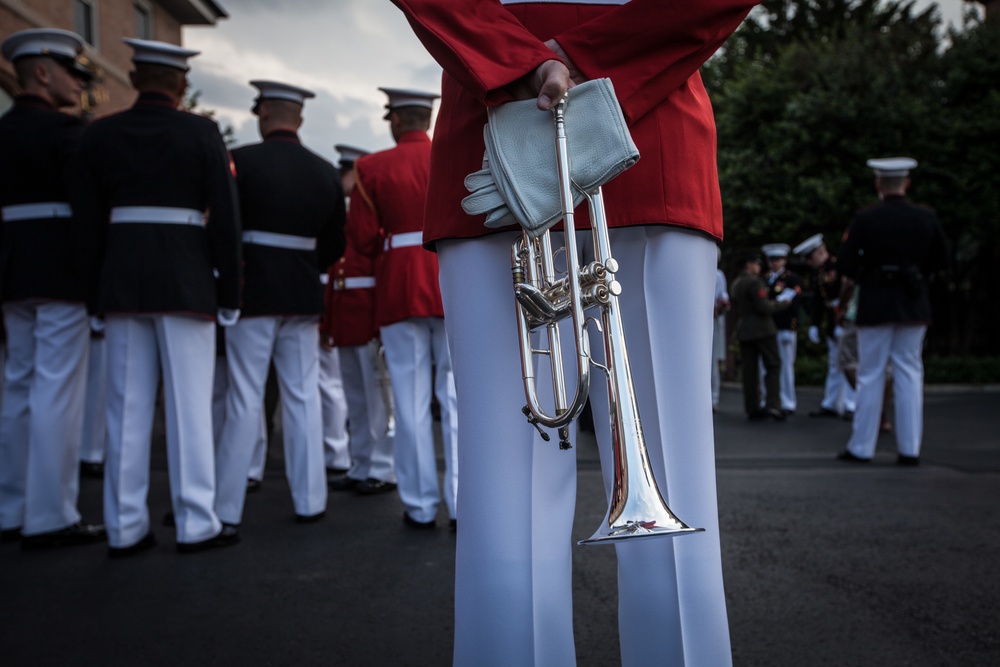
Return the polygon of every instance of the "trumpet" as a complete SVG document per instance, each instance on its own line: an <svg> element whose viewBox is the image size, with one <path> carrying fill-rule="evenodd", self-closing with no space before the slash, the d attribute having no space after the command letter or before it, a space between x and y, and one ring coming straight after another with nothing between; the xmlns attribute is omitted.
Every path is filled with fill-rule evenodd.
<svg viewBox="0 0 1000 667"><path fill-rule="evenodd" d="M557 276L552 243L548 230L534 239L526 232L512 244L512 269L526 404L522 411L546 442L551 438L542 428L557 429L560 449L570 449L569 424L580 415L588 399L591 368L604 372L607 377L612 444L613 485L607 514L595 533L578 544L596 544L659 536L675 536L704 530L687 526L668 507L654 479L639 415L618 301L622 288L614 276L619 266L611 254L607 220L600 186L584 194L590 209L595 260L581 266L574 221L573 187L567 144L564 99L553 109L556 135L556 153L565 235L566 272ZM568 395L559 324L567 318L571 319L576 361L576 381L573 396ZM548 414L539 402L535 370L535 356L547 357L552 370L553 414ZM593 360L590 350L585 309L599 307L602 316L597 328L603 333L605 364ZM548 347L535 348L531 334L543 330Z"/></svg>

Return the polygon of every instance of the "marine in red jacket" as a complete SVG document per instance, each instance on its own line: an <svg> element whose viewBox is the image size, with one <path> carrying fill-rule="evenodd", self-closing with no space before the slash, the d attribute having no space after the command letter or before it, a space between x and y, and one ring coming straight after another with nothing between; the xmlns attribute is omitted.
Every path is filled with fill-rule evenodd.
<svg viewBox="0 0 1000 667"><path fill-rule="evenodd" d="M441 107L435 132L424 239L438 250L442 293L460 403L460 524L456 558L455 664L572 664L574 660L570 549L575 499L575 461L573 455L544 442L519 413L524 400L511 286L511 245L521 231L493 232L461 210L465 176L481 168L486 106L532 97L546 111L575 83L610 77L641 160L604 188L614 256L620 263L621 307L638 400L657 484L676 514L704 533L617 546L622 664L727 665L731 658L719 543L710 383L710 368L717 240L722 238L721 202L715 158L716 138L711 106L697 70L742 22L755 0L666 1L662 0L543 1L489 0L393 0L404 12L419 38L444 69ZM597 373L590 395L603 460L610 455L606 388ZM591 332L593 350L602 349L595 331Z"/></svg>
<svg viewBox="0 0 1000 667"><path fill-rule="evenodd" d="M395 461L399 493L405 509L403 519L407 526L433 529L441 498L437 475L430 401L432 383L440 408L446 467L443 495L450 519L456 521L457 469L455 459L457 424L456 400L439 286L437 256L422 247L425 203L430 165L431 141L428 134L433 100L439 96L418 91L382 88L389 98L386 115L396 147L359 158L355 164L355 182L347 225L348 240L360 253L375 258L376 317L392 382L395 411Z"/></svg>

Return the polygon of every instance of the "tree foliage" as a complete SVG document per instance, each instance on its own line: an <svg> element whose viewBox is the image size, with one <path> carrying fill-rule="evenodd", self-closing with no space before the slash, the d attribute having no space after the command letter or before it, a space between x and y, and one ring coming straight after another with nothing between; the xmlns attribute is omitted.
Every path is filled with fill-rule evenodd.
<svg viewBox="0 0 1000 667"><path fill-rule="evenodd" d="M998 344L985 328L990 321L997 328L996 289L992 303L981 303L983 271L998 261L995 239L1000 231L1000 59L997 22L968 21L964 30L944 31L935 6L918 11L913 0L765 0L702 72L715 106L719 138L719 165L726 220L726 251L738 251L778 240L794 244L820 231L834 253L854 211L875 201L871 172L864 166L867 158L908 154L920 161L910 192L912 199L937 208L952 244L955 268L951 282L937 286L934 343L939 352L997 352ZM974 317L961 312L966 307L983 311Z"/></svg>

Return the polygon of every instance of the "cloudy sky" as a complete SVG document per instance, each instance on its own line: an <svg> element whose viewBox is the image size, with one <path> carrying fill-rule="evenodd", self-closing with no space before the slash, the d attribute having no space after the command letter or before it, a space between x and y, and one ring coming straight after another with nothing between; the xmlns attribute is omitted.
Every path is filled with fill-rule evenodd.
<svg viewBox="0 0 1000 667"><path fill-rule="evenodd" d="M429 56L412 33L402 13L387 0L217 0L230 16L213 27L186 27L183 37L185 46L204 52L192 62L191 89L201 91L200 106L215 110L220 124L233 126L239 144L258 141L255 118L248 112L256 91L247 84L250 79L271 79L306 87L318 95L307 103L301 136L305 145L335 163L338 158L333 146L341 142L375 151L393 145L382 115L386 97L377 90L380 86L440 91L440 68ZM959 22L964 0L937 0L946 21ZM921 6L931 0L919 0Z"/></svg>

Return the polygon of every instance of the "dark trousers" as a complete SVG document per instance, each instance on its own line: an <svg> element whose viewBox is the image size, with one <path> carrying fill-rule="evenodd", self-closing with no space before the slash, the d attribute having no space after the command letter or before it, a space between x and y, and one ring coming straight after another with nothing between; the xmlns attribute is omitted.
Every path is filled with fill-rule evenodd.
<svg viewBox="0 0 1000 667"><path fill-rule="evenodd" d="M760 408L759 360L763 362L765 373L764 381L766 394L766 408L780 410L780 359L776 336L772 335L761 339L740 341L741 365L745 410L748 415L758 412Z"/></svg>

